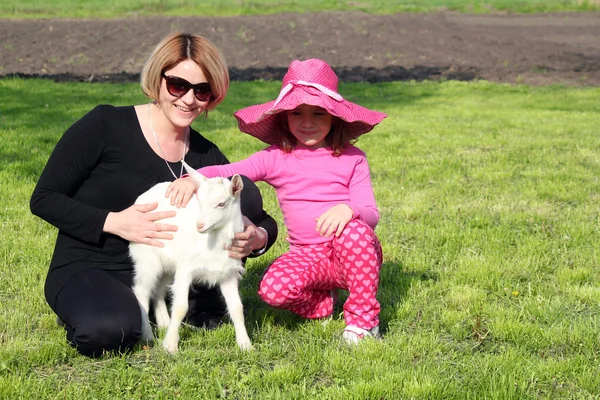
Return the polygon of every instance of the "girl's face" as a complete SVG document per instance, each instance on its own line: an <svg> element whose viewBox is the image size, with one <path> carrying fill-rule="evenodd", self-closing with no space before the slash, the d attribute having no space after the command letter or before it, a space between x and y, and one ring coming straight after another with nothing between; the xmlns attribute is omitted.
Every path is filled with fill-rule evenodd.
<svg viewBox="0 0 600 400"><path fill-rule="evenodd" d="M193 88L182 94L178 92L183 92L188 83L194 85L207 83L197 90L203 90L205 86L209 90L206 78L201 68L193 61L188 59L181 62L172 68L163 72L166 77L161 78L161 87L159 96L159 100L162 109L166 117L175 128L184 128L190 125L205 109L210 99L203 101L197 99ZM179 96L172 94L167 87L167 79L175 83L171 91ZM181 80L172 78L179 78L188 82L183 84L184 89L182 89ZM203 94L199 94L199 97L204 100Z"/></svg>
<svg viewBox="0 0 600 400"><path fill-rule="evenodd" d="M286 112L288 121L288 127L291 133L297 140L297 145L302 147L313 148L321 148L326 146L324 139L331 130L333 116L320 107L303 104L292 110Z"/></svg>

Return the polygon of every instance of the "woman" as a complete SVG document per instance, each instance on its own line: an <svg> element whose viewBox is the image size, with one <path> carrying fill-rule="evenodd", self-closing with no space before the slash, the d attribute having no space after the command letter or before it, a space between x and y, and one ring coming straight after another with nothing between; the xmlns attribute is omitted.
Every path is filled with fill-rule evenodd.
<svg viewBox="0 0 600 400"><path fill-rule="evenodd" d="M164 38L157 46L143 67L141 75L142 91L153 101L148 104L123 107L99 105L70 127L56 145L33 193L30 204L31 212L57 227L59 231L45 286L46 300L67 332L67 339L81 354L97 357L110 350L127 350L140 339L141 331L141 311L131 288L133 268L128 255L128 245L130 241L163 247L161 240L169 240L177 227L162 223L162 219L174 216L174 212L153 212L157 204L132 205L139 195L157 183L179 178L183 171L181 158L195 168L229 162L216 146L189 126L197 117L214 109L225 97L229 84L227 66L221 53L211 42L199 35L173 33ZM260 191L247 179L242 194L242 208L247 226L244 232L237 235L230 249L230 257L241 258L264 253L276 240L277 223L262 210ZM190 306L186 321L194 326L214 328L226 311L217 290L195 285L190 292Z"/></svg>

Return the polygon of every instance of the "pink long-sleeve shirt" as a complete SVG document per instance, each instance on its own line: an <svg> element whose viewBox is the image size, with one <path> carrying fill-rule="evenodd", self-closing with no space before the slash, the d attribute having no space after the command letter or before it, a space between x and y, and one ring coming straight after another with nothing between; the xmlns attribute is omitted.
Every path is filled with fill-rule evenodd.
<svg viewBox="0 0 600 400"><path fill-rule="evenodd" d="M346 204L352 209L355 219L361 219L375 229L379 216L372 187L368 163L364 152L354 146L349 146L340 157L332 156L330 148L313 149L305 148L298 148L289 153L285 153L277 146L271 146L241 161L230 164L205 167L197 170L206 177L225 177L237 174L245 175L254 182L263 181L271 185L275 190L288 232L288 240L291 245L303 245L318 244L330 241L332 237L322 237L316 230L316 219L331 207L340 204Z"/></svg>

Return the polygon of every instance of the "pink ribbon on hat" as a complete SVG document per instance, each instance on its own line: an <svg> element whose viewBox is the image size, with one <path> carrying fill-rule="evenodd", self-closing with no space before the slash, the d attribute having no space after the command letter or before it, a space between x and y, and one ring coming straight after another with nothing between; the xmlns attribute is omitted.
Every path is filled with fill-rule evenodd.
<svg viewBox="0 0 600 400"><path fill-rule="evenodd" d="M344 101L344 99L341 95L326 87L318 83L304 81L302 80L288 82L290 83L283 87L279 95L275 101L272 107L263 114L268 114L274 109L287 93L288 93L293 89L294 85L304 86L308 86L313 87L332 98L339 102Z"/></svg>

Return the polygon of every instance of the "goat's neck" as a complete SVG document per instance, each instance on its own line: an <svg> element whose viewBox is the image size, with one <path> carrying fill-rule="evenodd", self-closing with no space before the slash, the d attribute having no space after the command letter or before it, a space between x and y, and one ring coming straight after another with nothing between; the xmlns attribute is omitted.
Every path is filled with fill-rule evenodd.
<svg viewBox="0 0 600 400"><path fill-rule="evenodd" d="M241 232L244 230L243 220L241 216L227 222L218 228L213 231L213 234L216 235L218 241L228 244L232 241L236 233Z"/></svg>

